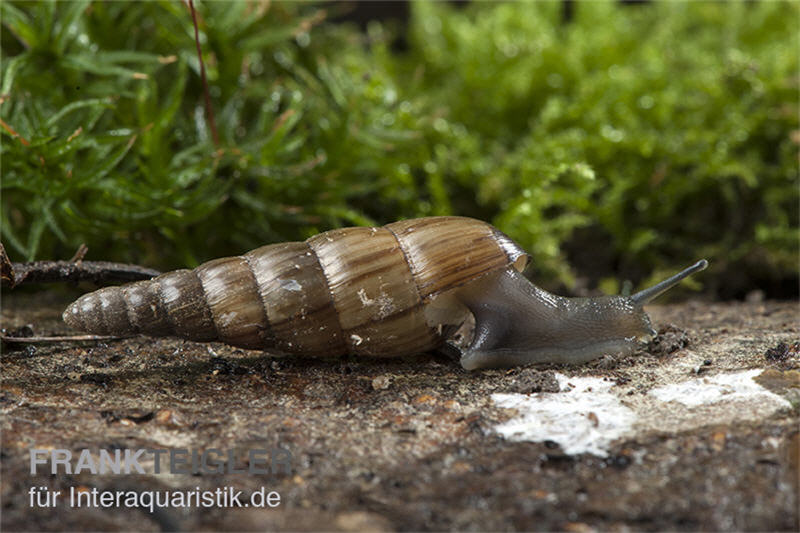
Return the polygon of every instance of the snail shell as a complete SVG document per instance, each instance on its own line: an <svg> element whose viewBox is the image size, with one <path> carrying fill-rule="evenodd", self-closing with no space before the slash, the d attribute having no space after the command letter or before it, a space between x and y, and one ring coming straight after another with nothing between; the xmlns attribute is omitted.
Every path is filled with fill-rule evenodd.
<svg viewBox="0 0 800 533"><path fill-rule="evenodd" d="M431 217L396 222L379 228L355 227L327 231L305 241L266 245L240 256L215 259L190 270L171 271L149 280L106 288L84 295L65 310L64 319L74 329L109 335L143 334L153 336L176 336L196 341L220 341L243 348L276 349L283 352L313 356L337 356L347 353L372 356L396 356L431 350L441 345L449 333L464 321L470 311L457 297L460 288L482 277L511 268L521 271L529 260L525 252L500 231L485 222L461 217Z"/></svg>
<svg viewBox="0 0 800 533"><path fill-rule="evenodd" d="M565 298L545 292L520 274L529 259L523 250L496 228L477 220L458 217L431 217L397 222L378 228L355 227L329 231L302 241L265 246L240 256L212 260L192 270L176 270L149 280L103 289L83 296L66 309L63 318L73 328L99 334L122 335L140 333L152 336L177 336L196 341L219 341L245 348L271 349L308 356L338 356L346 353L369 356L397 356L427 351L439 347L471 314L476 321L472 340L461 354L461 365L467 369L553 362L582 363L609 353L629 353L655 333L642 306L691 274L708 266L704 259L664 281L631 296L608 296L593 298Z"/></svg>

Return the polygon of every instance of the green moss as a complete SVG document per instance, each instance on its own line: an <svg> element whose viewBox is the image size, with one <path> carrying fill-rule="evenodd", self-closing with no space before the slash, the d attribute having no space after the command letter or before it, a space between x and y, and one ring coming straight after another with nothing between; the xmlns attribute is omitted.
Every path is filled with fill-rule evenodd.
<svg viewBox="0 0 800 533"><path fill-rule="evenodd" d="M720 280L734 280L744 290L760 281L795 278L798 253L798 4L789 2L671 3L625 6L603 2L578 2L572 22L561 22L560 3L475 3L461 9L442 3L414 3L407 28L409 48L399 54L389 47L396 32L373 22L366 34L325 21L325 6L297 3L200 3L201 37L221 143L217 148L209 138L190 14L180 2L133 3L3 3L1 116L29 145L2 130L2 239L16 259L68 257L81 241L89 244L91 257L175 267L241 251L269 242L299 238L340 225L384 223L401 217L457 213L491 220L534 254L537 276L572 284L576 276L589 276L595 281L619 273L647 282L704 255Z"/></svg>

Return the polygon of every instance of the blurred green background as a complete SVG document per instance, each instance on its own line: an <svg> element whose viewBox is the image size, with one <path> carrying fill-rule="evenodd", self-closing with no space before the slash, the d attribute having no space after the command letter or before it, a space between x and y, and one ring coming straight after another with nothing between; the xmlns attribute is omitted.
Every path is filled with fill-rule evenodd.
<svg viewBox="0 0 800 533"><path fill-rule="evenodd" d="M81 242L89 245L88 259L126 261L164 269L192 266L217 256L237 254L266 243L299 239L342 225L380 224L407 217L456 214L490 220L533 254L533 278L546 287L578 292L593 288L616 293L625 279L640 287L706 256L712 267L693 283L715 298L738 298L757 288L769 297L796 298L798 269L798 170L799 6L798 2L660 2L624 5L615 2L412 3L403 19L357 25L347 21L347 5L256 1L197 3L200 36L220 142L215 147L206 116L191 14L182 2L2 2L0 117L2 121L2 240L13 260L68 259Z"/></svg>

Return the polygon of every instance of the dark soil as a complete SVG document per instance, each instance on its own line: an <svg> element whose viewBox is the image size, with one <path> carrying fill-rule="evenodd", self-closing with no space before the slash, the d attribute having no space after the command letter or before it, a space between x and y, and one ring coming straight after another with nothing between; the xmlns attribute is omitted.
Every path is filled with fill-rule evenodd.
<svg viewBox="0 0 800 533"><path fill-rule="evenodd" d="M591 530L798 530L798 479L800 475L800 354L791 348L800 338L797 304L772 302L717 304L693 303L649 308L655 327L667 328L651 351L576 367L529 368L468 373L444 356L424 355L394 360L334 360L278 359L221 345L139 337L107 342L3 347L0 401L2 408L2 527L3 531L124 530ZM758 367L766 370L759 383L792 402L792 406L757 420L706 416L702 409L675 408L674 417L653 418L633 437L615 442L607 457L565 454L555 442L509 442L496 433L494 427L515 414L492 403L493 393L545 394L559 391L554 373L612 378L617 392L634 406L654 387L703 375ZM30 473L30 448L82 450L155 448L236 450L233 466L247 468L247 450L279 446L292 452L291 474L69 474ZM68 493L70 488L135 491L233 487L247 494L264 486L281 494L281 505L275 509L167 508L151 512L134 508L72 508L65 502L54 508L30 507L28 491L41 486ZM68 300L49 293L3 295L2 328L20 335L69 334L59 317Z"/></svg>

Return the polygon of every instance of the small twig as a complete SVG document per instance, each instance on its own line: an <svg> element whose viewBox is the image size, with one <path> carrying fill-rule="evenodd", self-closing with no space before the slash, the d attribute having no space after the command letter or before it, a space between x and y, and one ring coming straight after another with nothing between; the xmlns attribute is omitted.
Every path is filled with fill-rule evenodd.
<svg viewBox="0 0 800 533"><path fill-rule="evenodd" d="M15 275L13 267L7 255L3 245L0 242L0 284L3 286L14 286Z"/></svg>
<svg viewBox="0 0 800 533"><path fill-rule="evenodd" d="M0 118L0 126L8 132L13 137L18 139L25 147L30 147L30 142L17 132L9 125L4 121ZM37 153L41 166L44 167L46 163L42 155Z"/></svg>
<svg viewBox="0 0 800 533"><path fill-rule="evenodd" d="M73 262L78 262L82 261L88 251L88 248L85 243L82 243L71 259L68 261Z"/></svg>
<svg viewBox="0 0 800 533"><path fill-rule="evenodd" d="M11 263L14 274L13 283L9 284L12 288L25 283L43 283L79 281L90 281L100 284L111 282L124 282L148 279L160 275L159 271L135 265L102 261L82 261L78 262L60 261L37 261L26 263Z"/></svg>
<svg viewBox="0 0 800 533"><path fill-rule="evenodd" d="M13 288L26 283L41 283L91 281L100 284L111 282L125 282L149 279L160 274L159 271L135 265L102 261L83 261L82 259L86 252L84 244L80 247L71 261L39 261L23 263L11 263L6 254L2 243L0 243L0 281L3 287Z"/></svg>
<svg viewBox="0 0 800 533"><path fill-rule="evenodd" d="M10 126L4 121L0 118L0 124L12 137L16 138L25 146L30 146L30 143L22 135L17 132Z"/></svg>
<svg viewBox="0 0 800 533"><path fill-rule="evenodd" d="M200 67L201 77L204 90L204 95L206 111L208 116L209 124L215 147L218 147L220 143L216 127L214 114L212 109L209 90L206 75L199 37L199 32L196 12L193 4L193 0L188 0L188 4L191 12L194 29L196 46Z"/></svg>
<svg viewBox="0 0 800 533"><path fill-rule="evenodd" d="M72 341L97 341L114 340L128 338L131 336L113 336L91 335L57 336L43 336L17 337L0 334L0 341L7 343L50 343Z"/></svg>

